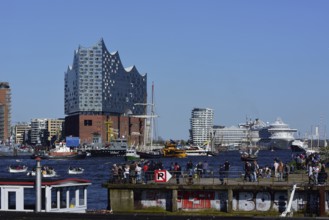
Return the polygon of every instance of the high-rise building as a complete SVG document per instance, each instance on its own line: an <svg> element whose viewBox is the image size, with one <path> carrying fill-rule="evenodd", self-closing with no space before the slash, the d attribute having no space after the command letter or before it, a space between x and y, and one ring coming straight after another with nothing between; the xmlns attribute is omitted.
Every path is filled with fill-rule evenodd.
<svg viewBox="0 0 329 220"><path fill-rule="evenodd" d="M10 139L11 133L10 135L11 123L11 90L8 82L0 82L0 142L8 142Z"/></svg>
<svg viewBox="0 0 329 220"><path fill-rule="evenodd" d="M47 119L32 119L31 122L31 136L30 138L31 144L41 144L41 136L47 128L46 125Z"/></svg>
<svg viewBox="0 0 329 220"><path fill-rule="evenodd" d="M197 145L201 145L205 143L206 142L211 140L212 134L213 123L214 113L213 109L207 108L194 108L192 111L190 122L191 127L190 134L192 142Z"/></svg>
<svg viewBox="0 0 329 220"><path fill-rule="evenodd" d="M147 97L147 75L140 75L135 66L124 68L121 62L118 52L109 53L102 39L92 47L79 47L74 54L73 65L68 68L65 74L65 114L67 115L65 119L65 132L66 136L76 136L80 137L81 142L91 143L99 137L102 142L110 141L111 138L124 136L128 138L136 144L141 142L143 130L143 120L137 117L130 117L130 115L146 115L146 105L134 105L137 103L146 103Z"/></svg>

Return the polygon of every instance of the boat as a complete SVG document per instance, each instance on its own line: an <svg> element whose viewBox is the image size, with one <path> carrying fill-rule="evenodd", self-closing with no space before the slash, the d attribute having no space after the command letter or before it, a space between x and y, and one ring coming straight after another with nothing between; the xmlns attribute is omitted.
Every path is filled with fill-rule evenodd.
<svg viewBox="0 0 329 220"><path fill-rule="evenodd" d="M188 157L189 156L213 156L217 155L216 153L212 151L209 145L209 141L202 145L204 146L187 146L183 147Z"/></svg>
<svg viewBox="0 0 329 220"><path fill-rule="evenodd" d="M139 158L146 159L154 159L163 157L163 154L160 149L153 149L155 150L141 151L137 151L137 154L141 157Z"/></svg>
<svg viewBox="0 0 329 220"><path fill-rule="evenodd" d="M183 158L187 157L186 150L177 148L177 144L175 142L171 141L166 143L164 148L162 149L163 157L168 157Z"/></svg>
<svg viewBox="0 0 329 220"><path fill-rule="evenodd" d="M55 170L54 169L54 168L46 166L43 166L41 169L41 173L42 177L46 178L55 177L57 174ZM36 172L35 167L33 170L28 172L27 175L28 176L36 176Z"/></svg>
<svg viewBox="0 0 329 220"><path fill-rule="evenodd" d="M11 173L20 173L27 172L28 167L25 165L11 165L8 167L8 171Z"/></svg>
<svg viewBox="0 0 329 220"><path fill-rule="evenodd" d="M68 169L68 174L82 174L84 171L84 169L80 167L71 167L71 165Z"/></svg>
<svg viewBox="0 0 329 220"><path fill-rule="evenodd" d="M137 154L136 149L131 148L126 151L125 160L128 161L133 161L140 160L140 156L141 155Z"/></svg>
<svg viewBox="0 0 329 220"><path fill-rule="evenodd" d="M13 156L14 157L27 156L31 156L34 152L33 148L29 146L24 145L20 145L16 144L18 145L0 145L0 157L9 157Z"/></svg>
<svg viewBox="0 0 329 220"><path fill-rule="evenodd" d="M275 122L269 125L268 130L268 131L271 135L270 136L270 141L269 146L270 144L270 149L275 150L288 150L292 149L290 147L292 143L295 139L294 137L294 133L297 132L297 129L293 129L289 128L288 124L284 123L281 118L277 118Z"/></svg>
<svg viewBox="0 0 329 220"><path fill-rule="evenodd" d="M243 151L239 153L241 154L240 157L242 161L253 161L257 160L258 157L257 154L251 153L252 154L245 152L247 151Z"/></svg>
<svg viewBox="0 0 329 220"><path fill-rule="evenodd" d="M128 147L127 139L122 138L118 138L110 141L109 144L103 147L98 147L87 149L86 152L92 157L104 157L121 156L125 156L127 151Z"/></svg>
<svg viewBox="0 0 329 220"><path fill-rule="evenodd" d="M308 144L306 139L305 141L299 140L294 140L291 144L290 149L291 147L292 152L306 152L308 149Z"/></svg>
<svg viewBox="0 0 329 220"><path fill-rule="evenodd" d="M56 145L55 149L53 149L49 151L42 150L37 152L30 157L33 159L39 158L42 159L82 159L86 158L87 153L83 151L73 148L67 147L65 143L60 143Z"/></svg>
<svg viewBox="0 0 329 220"><path fill-rule="evenodd" d="M145 120L144 124L148 126L149 126L147 130L149 132L144 132L144 145L142 146L138 146L137 149L137 153L140 157L141 158L146 159L150 159L161 158L163 155L161 151L162 147L164 146L157 146L153 145L154 135L154 123L155 125L154 119L158 117L155 113L154 110L155 105L153 99L154 101L154 85L152 82L152 102L148 104L147 102L146 105L150 105L150 114L145 115L141 115L133 116L139 118L140 118ZM139 105L143 105L145 104L141 104Z"/></svg>

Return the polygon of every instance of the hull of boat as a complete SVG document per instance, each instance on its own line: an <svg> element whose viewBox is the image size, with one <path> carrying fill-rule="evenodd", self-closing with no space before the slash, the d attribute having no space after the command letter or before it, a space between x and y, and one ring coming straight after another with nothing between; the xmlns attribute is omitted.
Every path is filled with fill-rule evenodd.
<svg viewBox="0 0 329 220"><path fill-rule="evenodd" d="M15 168L9 167L9 172L12 173L20 173L27 172L28 167L25 166L20 168Z"/></svg>
<svg viewBox="0 0 329 220"><path fill-rule="evenodd" d="M125 156L126 154L126 150L119 150L103 149L96 149L98 150L94 149L96 150L90 150L86 151L91 154L89 155L92 157L108 157Z"/></svg>
<svg viewBox="0 0 329 220"><path fill-rule="evenodd" d="M68 170L68 174L73 174L74 175L79 174L83 174L84 170L85 169L79 168L81 169L70 169Z"/></svg>
<svg viewBox="0 0 329 220"><path fill-rule="evenodd" d="M241 160L244 161L256 161L257 159L257 157L249 156L245 157L241 156Z"/></svg>
<svg viewBox="0 0 329 220"><path fill-rule="evenodd" d="M31 159L37 159L35 158L46 159L57 159L61 160L68 159L85 159L87 155L86 152L77 152L79 153L73 152L68 152L64 153L58 153L40 154L35 154L31 156Z"/></svg>
<svg viewBox="0 0 329 220"><path fill-rule="evenodd" d="M160 152L156 152L153 151L149 152L137 152L137 153L140 157L141 158L145 159L160 158L163 156Z"/></svg>
<svg viewBox="0 0 329 220"><path fill-rule="evenodd" d="M290 147L293 141L293 140L277 139L273 139L270 143L270 150L289 150L292 148Z"/></svg>
<svg viewBox="0 0 329 220"><path fill-rule="evenodd" d="M130 156L125 156L125 160L128 161L133 161L140 160L140 156L136 155L138 156L132 155Z"/></svg>

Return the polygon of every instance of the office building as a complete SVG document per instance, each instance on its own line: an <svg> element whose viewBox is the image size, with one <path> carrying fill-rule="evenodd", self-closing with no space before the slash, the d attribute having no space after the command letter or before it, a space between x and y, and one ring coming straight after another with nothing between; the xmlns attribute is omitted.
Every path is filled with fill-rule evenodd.
<svg viewBox="0 0 329 220"><path fill-rule="evenodd" d="M211 141L212 135L212 129L213 125L214 113L213 109L207 108L194 108L192 111L190 122L191 129L190 132L190 137L193 143L197 145L201 145L208 141Z"/></svg>
<svg viewBox="0 0 329 220"><path fill-rule="evenodd" d="M20 144L27 143L28 139L28 134L29 134L31 130L31 126L27 123L19 123L14 126L15 143Z"/></svg>
<svg viewBox="0 0 329 220"><path fill-rule="evenodd" d="M65 74L65 114L67 115L65 119L65 132L66 136L71 136L80 137L81 143L90 143L99 140L102 142L108 142L111 138L124 137L128 138L131 142L140 143L143 139L144 120L135 116L146 114L146 105L134 105L137 103L146 103L147 97L147 76L139 74L135 66L124 68L120 59L119 52L109 53L102 39L92 47L84 47L80 46L74 53L73 65L69 66ZM134 117L129 116L134 115Z"/></svg>
<svg viewBox="0 0 329 220"><path fill-rule="evenodd" d="M10 141L10 136L11 136L10 132L11 128L11 90L8 82L0 82L0 143L5 143Z"/></svg>

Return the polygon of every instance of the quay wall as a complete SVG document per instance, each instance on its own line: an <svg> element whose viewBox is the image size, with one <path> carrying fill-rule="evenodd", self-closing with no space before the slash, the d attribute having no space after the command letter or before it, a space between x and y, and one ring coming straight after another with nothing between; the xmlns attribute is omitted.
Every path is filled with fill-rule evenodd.
<svg viewBox="0 0 329 220"><path fill-rule="evenodd" d="M141 184L113 184L107 183L102 186L108 189L108 207L115 212L139 211L155 208L165 211L175 212L194 211L198 212L210 210L218 214L225 213L246 213L261 212L265 214L269 212L279 214L286 210L291 193L293 184L282 182L273 184L262 184L258 183L242 184L216 185L212 184L204 185L199 184L187 185L169 184L163 183ZM303 213L306 216L329 216L329 185L317 186L305 184L299 186L296 190L293 198L291 207L293 212Z"/></svg>

